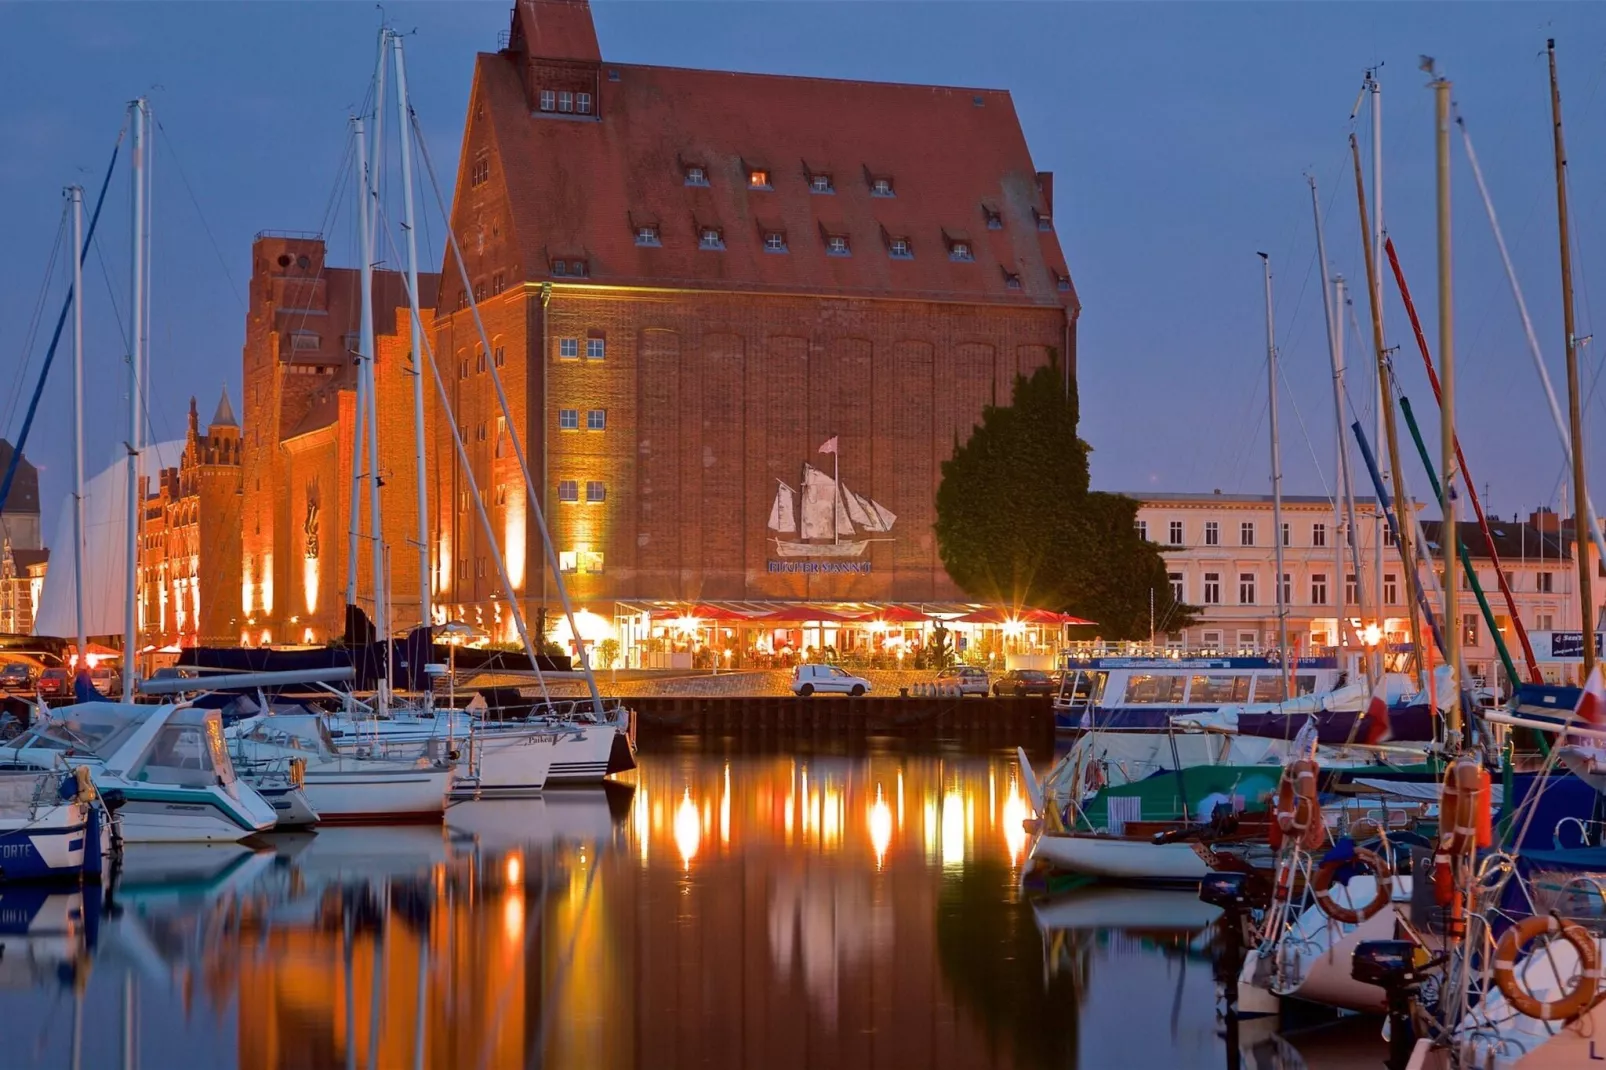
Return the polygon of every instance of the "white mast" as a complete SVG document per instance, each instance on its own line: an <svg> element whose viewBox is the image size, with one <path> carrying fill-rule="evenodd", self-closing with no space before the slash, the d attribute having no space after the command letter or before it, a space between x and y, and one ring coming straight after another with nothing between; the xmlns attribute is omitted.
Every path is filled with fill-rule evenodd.
<svg viewBox="0 0 1606 1070"><path fill-rule="evenodd" d="M127 703L133 701L138 643L136 616L136 575L138 566L139 490L141 372L141 340L144 334L145 201L144 194L146 139L146 101L141 97L130 104L132 132L131 147L132 268L131 327L129 338L129 399L126 482L126 561L122 700Z"/></svg>
<svg viewBox="0 0 1606 1070"><path fill-rule="evenodd" d="M360 333L357 357L356 398L352 455L346 588L345 600L348 606L356 605L360 532L361 493L364 479L363 457L364 427L367 406L366 363L372 349L372 299L367 160L363 119L359 115L351 121L357 159L357 207L359 222L359 254L361 261Z"/></svg>
<svg viewBox="0 0 1606 1070"><path fill-rule="evenodd" d="M374 594L374 629L384 641L385 680L378 691L377 704L382 715L388 707L391 659L388 573L383 533L377 439L377 398L371 300L371 266L375 260L375 228L380 217L378 174L383 162L382 139L386 75L387 31L380 30L376 60L373 146L368 169L362 178L369 223L363 259L368 268L368 281L363 290L369 295L368 348L359 370L366 382L368 456L367 477L369 481L372 571Z"/></svg>
<svg viewBox="0 0 1606 1070"><path fill-rule="evenodd" d="M407 91L402 36L391 32L396 71L399 135L404 203L404 226L407 244L407 261L406 268L411 326L411 356L414 396L417 526L419 566L420 622L427 628L432 625L431 600L432 575L428 517L425 454L426 449L423 382L422 325L419 304L417 258L409 118L410 104Z"/></svg>
<svg viewBox="0 0 1606 1070"><path fill-rule="evenodd" d="M1382 279L1383 237L1384 230L1383 211L1381 108L1381 87L1376 75L1376 69L1366 71L1365 86L1370 95L1372 125L1373 216L1372 221L1374 233L1373 254L1375 278ZM1383 578L1385 564L1384 533L1386 529L1386 517L1380 503L1374 514L1374 571L1373 582L1375 603L1379 608L1379 627L1382 628ZM1376 410L1373 442L1381 444L1386 440L1384 408L1391 403L1380 375L1374 368ZM1380 479L1397 504L1397 511L1409 508L1408 504L1400 501L1404 488L1392 488L1392 473L1387 465L1379 465ZM1376 314L1380 332L1382 322L1381 285L1379 281ZM1406 566L1414 570L1416 566L1413 561ZM1381 661L1376 669L1381 673Z"/></svg>
<svg viewBox="0 0 1606 1070"><path fill-rule="evenodd" d="M75 615L78 662L75 668L83 668L87 645L84 605L85 601L83 569L84 521L83 505L84 493L83 439L84 429L83 406L83 284L82 269L83 239L82 228L83 188L76 185L69 188L72 210L72 226L74 317L74 385L73 389L74 423L73 456L74 474L73 529L73 561L75 588Z"/></svg>
<svg viewBox="0 0 1606 1070"><path fill-rule="evenodd" d="M1272 277L1267 254L1259 253L1263 263L1265 292L1271 452L1274 558L1276 573L1273 580L1278 628L1279 658L1284 684L1284 699L1291 697L1290 664L1285 600L1283 596L1284 561L1281 510L1281 473L1277 399L1278 383L1272 297Z"/></svg>

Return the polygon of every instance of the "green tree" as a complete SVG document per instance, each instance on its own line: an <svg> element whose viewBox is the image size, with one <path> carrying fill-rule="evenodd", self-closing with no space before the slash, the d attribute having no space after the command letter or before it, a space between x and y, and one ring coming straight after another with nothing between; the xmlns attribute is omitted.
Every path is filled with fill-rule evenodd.
<svg viewBox="0 0 1606 1070"><path fill-rule="evenodd" d="M1089 491L1089 446L1077 436L1078 406L1074 391L1067 395L1057 358L1028 378L1017 377L1010 406L988 406L968 442L956 446L954 456L943 464L935 530L944 567L959 586L975 598L999 604L1066 611L1097 622L1104 638L1148 638L1152 590L1154 618L1160 630L1176 630L1192 623L1196 609L1175 601L1159 549L1138 536L1134 522L1138 502L1122 495Z"/></svg>

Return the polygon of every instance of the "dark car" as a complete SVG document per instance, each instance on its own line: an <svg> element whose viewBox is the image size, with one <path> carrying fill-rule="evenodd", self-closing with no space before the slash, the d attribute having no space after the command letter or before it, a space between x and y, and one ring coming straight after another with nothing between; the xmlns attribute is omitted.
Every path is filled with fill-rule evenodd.
<svg viewBox="0 0 1606 1070"><path fill-rule="evenodd" d="M53 667L44 669L37 681L36 687L39 694L45 697L67 697L73 694L71 677L67 669L63 667Z"/></svg>
<svg viewBox="0 0 1606 1070"><path fill-rule="evenodd" d="M1054 679L1045 671L1033 669L1017 669L1007 671L993 682L993 696L1011 695L1052 697L1056 689Z"/></svg>
<svg viewBox="0 0 1606 1070"><path fill-rule="evenodd" d="M15 692L20 691L31 691L34 680L34 667L24 662L11 662L0 667L0 690Z"/></svg>

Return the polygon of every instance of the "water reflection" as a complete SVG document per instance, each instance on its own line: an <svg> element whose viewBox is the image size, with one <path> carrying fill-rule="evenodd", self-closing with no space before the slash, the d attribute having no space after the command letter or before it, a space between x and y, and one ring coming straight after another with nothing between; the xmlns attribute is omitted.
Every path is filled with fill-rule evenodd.
<svg viewBox="0 0 1606 1070"><path fill-rule="evenodd" d="M166 847L130 851L128 872L105 905L79 893L37 904L0 892L0 1007L29 1037L5 1046L4 1066L236 1067L243 1070L719 1067L995 1067L1001 1070L1125 1066L1219 1067L1226 1064L1214 1017L1207 909L1192 896L1096 889L1029 902L1018 891L1027 804L1008 756L875 752L854 756L739 755L676 749L645 755L631 785L452 807L445 827L344 829L269 838L264 849Z"/></svg>

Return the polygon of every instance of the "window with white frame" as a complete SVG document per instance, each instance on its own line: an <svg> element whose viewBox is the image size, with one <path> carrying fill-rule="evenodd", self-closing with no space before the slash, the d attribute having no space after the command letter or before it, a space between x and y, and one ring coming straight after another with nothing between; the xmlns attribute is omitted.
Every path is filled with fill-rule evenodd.
<svg viewBox="0 0 1606 1070"><path fill-rule="evenodd" d="M893 237L889 244L889 255L896 259L913 259L912 247L907 237Z"/></svg>
<svg viewBox="0 0 1606 1070"><path fill-rule="evenodd" d="M1536 591L1539 593L1554 594L1554 573L1546 571L1536 572Z"/></svg>
<svg viewBox="0 0 1606 1070"><path fill-rule="evenodd" d="M575 109L578 114L590 114L592 109L592 95L588 92L577 92L575 99Z"/></svg>
<svg viewBox="0 0 1606 1070"><path fill-rule="evenodd" d="M573 95L571 91L561 90L558 93L558 111L564 113L571 113L573 110Z"/></svg>
<svg viewBox="0 0 1606 1070"><path fill-rule="evenodd" d="M586 344L586 356L588 360L604 360L606 351L605 339L601 337L589 337Z"/></svg>
<svg viewBox="0 0 1606 1070"><path fill-rule="evenodd" d="M661 245L659 229L656 224L645 224L637 227L635 231L635 243L639 246L655 247Z"/></svg>
<svg viewBox="0 0 1606 1070"><path fill-rule="evenodd" d="M1359 601L1358 577L1354 574L1347 574L1345 580L1345 602L1349 605L1356 605Z"/></svg>
<svg viewBox="0 0 1606 1070"><path fill-rule="evenodd" d="M575 338L559 338L559 359L579 359L579 340Z"/></svg>
<svg viewBox="0 0 1606 1070"><path fill-rule="evenodd" d="M1399 600L1398 583L1398 578L1396 574L1385 574L1383 588L1383 599L1385 604L1392 605L1398 604Z"/></svg>
<svg viewBox="0 0 1606 1070"><path fill-rule="evenodd" d="M540 91L539 100L539 110L549 112L555 110L556 96L555 91L544 89Z"/></svg>
<svg viewBox="0 0 1606 1070"><path fill-rule="evenodd" d="M1325 573L1313 573L1310 578L1311 605L1327 605L1327 577Z"/></svg>
<svg viewBox="0 0 1606 1070"><path fill-rule="evenodd" d="M592 431L602 431L606 429L606 409L590 409L587 413L587 430Z"/></svg>
<svg viewBox="0 0 1606 1070"><path fill-rule="evenodd" d="M720 228L705 226L700 229L699 236L699 248L707 250L723 250L725 246Z"/></svg>
<svg viewBox="0 0 1606 1070"><path fill-rule="evenodd" d="M1168 541L1169 545L1175 546L1179 546L1183 545L1184 539L1184 525L1182 521L1174 520L1169 523Z"/></svg>
<svg viewBox="0 0 1606 1070"><path fill-rule="evenodd" d="M766 252L777 253L784 253L788 251L785 231L771 230L764 233L764 247Z"/></svg>
<svg viewBox="0 0 1606 1070"><path fill-rule="evenodd" d="M1184 601L1184 577L1183 573L1177 572L1169 572L1168 577L1170 584L1173 601L1180 603Z"/></svg>
<svg viewBox="0 0 1606 1070"><path fill-rule="evenodd" d="M847 237L843 235L829 235L826 241L826 250L828 255L845 257L851 255L850 245Z"/></svg>
<svg viewBox="0 0 1606 1070"><path fill-rule="evenodd" d="M558 485L558 495L560 502L573 503L579 501L579 491L578 480L561 480Z"/></svg>
<svg viewBox="0 0 1606 1070"><path fill-rule="evenodd" d="M1215 521L1206 521L1204 525L1204 544L1207 546L1216 546L1220 544L1219 524Z"/></svg>
<svg viewBox="0 0 1606 1070"><path fill-rule="evenodd" d="M1314 547L1325 547L1327 543L1326 539L1327 531L1327 527L1325 523L1321 522L1317 522L1312 524L1312 534L1311 545Z"/></svg>
<svg viewBox="0 0 1606 1070"><path fill-rule="evenodd" d="M1240 546L1253 546L1255 543L1255 526L1253 521L1243 521L1240 525Z"/></svg>
<svg viewBox="0 0 1606 1070"><path fill-rule="evenodd" d="M705 168L698 166L687 166L684 173L684 184L688 186L705 187L710 185Z"/></svg>
<svg viewBox="0 0 1606 1070"><path fill-rule="evenodd" d="M1134 528L1140 540L1147 541L1148 537L1147 521L1142 519L1138 519L1134 521Z"/></svg>
<svg viewBox="0 0 1606 1070"><path fill-rule="evenodd" d="M560 571L564 573L573 573L577 571L577 565L578 555L576 551L562 551L559 553L560 563Z"/></svg>
<svg viewBox="0 0 1606 1070"><path fill-rule="evenodd" d="M1216 572L1205 572L1203 578L1202 602L1207 605L1216 605L1221 603L1221 589L1220 574Z"/></svg>
<svg viewBox="0 0 1606 1070"><path fill-rule="evenodd" d="M1252 605L1256 603L1256 580L1255 573L1245 573L1239 574L1239 581L1238 602L1243 605Z"/></svg>
<svg viewBox="0 0 1606 1070"><path fill-rule="evenodd" d="M1548 631L1553 630L1554 624L1554 618L1553 614L1547 613L1537 613L1536 620L1537 629L1541 631Z"/></svg>
<svg viewBox="0 0 1606 1070"><path fill-rule="evenodd" d="M834 187L831 174L815 173L809 176L809 191L814 194L834 194Z"/></svg>
<svg viewBox="0 0 1606 1070"><path fill-rule="evenodd" d="M1292 592L1291 575L1286 572L1282 574L1282 588L1281 593L1283 606L1289 606L1292 602Z"/></svg>
<svg viewBox="0 0 1606 1070"><path fill-rule="evenodd" d="M602 481L591 480L586 482L586 502L592 504L601 503L606 500L606 487Z"/></svg>

